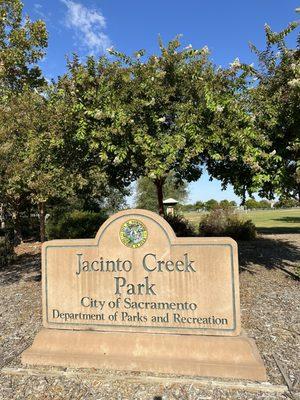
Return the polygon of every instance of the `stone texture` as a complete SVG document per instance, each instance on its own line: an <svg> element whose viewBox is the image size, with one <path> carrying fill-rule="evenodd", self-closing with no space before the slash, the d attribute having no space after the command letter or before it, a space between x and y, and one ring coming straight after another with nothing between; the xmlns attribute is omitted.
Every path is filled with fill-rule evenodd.
<svg viewBox="0 0 300 400"><path fill-rule="evenodd" d="M118 330L201 334L234 336L240 333L239 290L237 252L236 242L229 238L177 238L165 220L152 212L133 210L129 210L115 215L101 227L95 239L81 240L56 240L45 243L42 250L43 270L43 314L45 327L69 329ZM144 224L148 233L146 242L140 248L129 248L120 241L120 231L122 224L129 220L137 220ZM127 303L138 303L144 307L144 303L155 302L196 304L196 310L127 309L124 299L128 299ZM119 295L115 294L116 286L124 283L125 278L127 283L135 285L134 290L138 291L137 284L153 285L154 294L127 294L126 286L119 289ZM128 269L128 259L132 264L131 271L109 272L91 271L91 268L99 269L103 260L103 268L117 268L117 260L120 260L119 267ZM213 322L226 320L228 324L198 323L181 322L181 317L194 317ZM93 319L84 320L82 315L68 315L80 313L97 315L102 313L105 320ZM98 302L105 301L104 307L86 307L94 301ZM112 308L112 302L119 298L120 302L119 308ZM109 320L109 315L118 312L116 321ZM80 270L79 265L84 265L89 271ZM153 322L151 318L157 316L161 321ZM147 268L155 271L147 271L143 266L143 259ZM166 311L170 312L166 323ZM175 321L174 313L179 315ZM187 265L192 261L191 268ZM166 264L156 264L164 261ZM173 259L174 265L170 265Z"/></svg>
<svg viewBox="0 0 300 400"><path fill-rule="evenodd" d="M23 363L74 367L101 368L137 371L148 371L198 376L210 376L241 379L266 380L266 375L264 367L253 340L241 335L236 337L222 337L186 335L164 335L141 333L109 333L85 331L75 331L44 329L37 335L33 347L23 353L22 358Z"/></svg>

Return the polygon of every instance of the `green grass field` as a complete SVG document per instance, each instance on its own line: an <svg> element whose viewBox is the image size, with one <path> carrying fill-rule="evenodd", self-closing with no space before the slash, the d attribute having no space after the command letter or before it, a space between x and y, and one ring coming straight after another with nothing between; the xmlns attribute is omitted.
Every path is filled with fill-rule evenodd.
<svg viewBox="0 0 300 400"><path fill-rule="evenodd" d="M272 210L266 210L250 211L240 212L242 216L246 219L251 219L256 226L258 231L262 233L300 233L300 209L287 209L279 210L276 209ZM184 214L187 219L197 228L200 220L203 213L193 212L189 212Z"/></svg>

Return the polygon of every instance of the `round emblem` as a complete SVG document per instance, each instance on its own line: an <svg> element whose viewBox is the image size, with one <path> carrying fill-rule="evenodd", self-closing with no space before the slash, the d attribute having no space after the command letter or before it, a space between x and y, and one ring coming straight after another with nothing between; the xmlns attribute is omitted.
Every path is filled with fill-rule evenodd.
<svg viewBox="0 0 300 400"><path fill-rule="evenodd" d="M129 220L122 224L120 231L120 238L123 244L127 246L127 247L136 248L141 247L145 242L147 240L148 234L146 227L142 222L138 220L132 219L133 220Z"/></svg>

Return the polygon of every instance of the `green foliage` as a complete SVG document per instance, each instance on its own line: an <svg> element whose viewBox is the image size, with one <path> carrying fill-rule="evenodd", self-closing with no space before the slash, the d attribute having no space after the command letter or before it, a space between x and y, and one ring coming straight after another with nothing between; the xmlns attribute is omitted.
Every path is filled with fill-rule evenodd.
<svg viewBox="0 0 300 400"><path fill-rule="evenodd" d="M262 200L258 201L254 199L249 199L245 201L245 206L249 209L269 209L271 208L271 204L270 202L266 200Z"/></svg>
<svg viewBox="0 0 300 400"><path fill-rule="evenodd" d="M42 237L44 217L49 206L74 199L81 204L74 208L97 211L104 209L110 213L126 206L124 199L130 184L139 178L137 202L139 207L155 210L163 211L163 196L183 201L186 193L186 184L199 178L205 165L211 177L221 179L224 188L229 184L233 184L235 192L245 200L247 195L259 190L261 194L271 199L276 193L287 198L300 196L299 159L300 89L299 49L288 49L284 42L285 36L296 27L294 23L281 33L275 33L266 27L267 48L262 53L252 46L260 61L261 71L234 61L229 69L216 68L210 60L208 49L182 48L178 37L165 45L159 40L160 54L146 57L144 51L139 51L132 57L113 51L114 59L89 57L82 63L76 55L68 64L68 72L55 83L46 87L37 64L43 56L47 41L47 32L43 21L32 22L22 16L22 3L18 0L0 0L0 201L14 218L15 227L19 230L20 216L29 203L40 215ZM231 203L211 201L205 203L206 210L210 210L216 207L231 208ZM256 83L249 82L249 76L257 79ZM204 208L201 203L193 209ZM260 207L269 205L261 202Z"/></svg>
<svg viewBox="0 0 300 400"><path fill-rule="evenodd" d="M178 214L172 215L169 214L164 217L169 224L170 224L174 231L177 237L190 237L195 236L195 233L193 228L189 221L185 219L182 215Z"/></svg>
<svg viewBox="0 0 300 400"><path fill-rule="evenodd" d="M107 218L105 214L101 213L97 213L82 211L74 210L76 211L69 212L62 214L57 213L50 216L46 224L46 234L49 239L57 239L64 238L68 239L79 238L94 238L100 226L104 223Z"/></svg>
<svg viewBox="0 0 300 400"><path fill-rule="evenodd" d="M212 209L219 208L228 209L236 207L236 201L222 200L219 203L216 199L211 199L205 202L198 201L194 204L180 205L180 209L184 212L188 212L204 210L209 211L214 210Z"/></svg>
<svg viewBox="0 0 300 400"><path fill-rule="evenodd" d="M67 197L73 194L75 187L80 187L82 182L81 175L69 169L67 163L59 157L61 146L58 140L52 111L54 112L52 103L34 91L24 89L23 93L11 96L7 102L7 106L0 116L0 121L6 121L0 127L0 167L1 175L0 179L1 187L0 199L18 215L24 203L31 202L44 212L40 216L42 228L46 206L50 199ZM43 229L41 229L41 236L43 241Z"/></svg>
<svg viewBox="0 0 300 400"><path fill-rule="evenodd" d="M259 208L259 203L254 199L249 199L245 201L245 206L249 209L255 209Z"/></svg>
<svg viewBox="0 0 300 400"><path fill-rule="evenodd" d="M285 42L285 37L292 31L298 27L298 23L292 23L280 33L273 32L269 26L265 25L266 43L266 48L260 52L254 45L250 45L258 58L260 68L256 69L251 65L245 65L236 60L231 65L233 69L248 76L239 92L234 95L235 101L238 101L237 118L236 123L227 118L223 121L222 130L226 132L226 127L232 125L231 129L235 130L237 135L232 136L237 142L231 141L230 148L224 150L224 156L219 159L209 159L207 168L211 176L221 180L224 188L229 184L233 185L235 193L242 198L242 204L245 204L247 193L251 196L257 191L261 196L272 199L276 194L294 198L300 201L300 146L299 137L300 111L300 76L299 39L298 35L298 46L294 49L288 48ZM247 141L243 136L246 132L250 133ZM220 145L217 140L215 145L218 149Z"/></svg>
<svg viewBox="0 0 300 400"><path fill-rule="evenodd" d="M277 208L288 208L299 207L299 202L295 199L290 199L292 198L287 199L285 198L281 198L279 201L274 204L274 207Z"/></svg>
<svg viewBox="0 0 300 400"><path fill-rule="evenodd" d="M266 50L260 51L252 44L252 48L258 57L260 68L251 72L256 80L250 92L250 111L256 125L266 138L265 152L269 154L268 160L262 165L266 177L259 187L259 194L273 199L276 194L287 198L293 198L300 202L300 138L299 134L300 116L300 58L299 35L297 48L289 48L285 41L287 35L298 27L299 23L292 23L280 33L273 32L269 26L265 25L266 43ZM252 180L254 183L255 175Z"/></svg>
<svg viewBox="0 0 300 400"><path fill-rule="evenodd" d="M85 63L80 63L78 57L74 56L73 60L69 62L69 73L60 78L51 95L56 105L58 125L57 129L59 142L61 147L59 157L67 163L69 169L81 175L83 191L90 189L90 196L94 197L107 186L120 189L129 185L137 176L133 170L131 160L131 135L128 126L132 125L126 112L122 94L127 75L117 64L109 62L104 56L97 60L90 56Z"/></svg>
<svg viewBox="0 0 300 400"><path fill-rule="evenodd" d="M180 211L185 212L199 211L205 208L205 203L202 202L202 201L198 201L193 204L180 204L179 207Z"/></svg>
<svg viewBox="0 0 300 400"><path fill-rule="evenodd" d="M218 201L214 199L211 199L209 200L204 203L205 210L210 211L218 207L219 207L219 205Z"/></svg>
<svg viewBox="0 0 300 400"><path fill-rule="evenodd" d="M201 201L197 201L197 203L196 201L194 205L196 209L196 210L200 210L204 208L204 203Z"/></svg>
<svg viewBox="0 0 300 400"><path fill-rule="evenodd" d="M202 217L199 226L199 232L200 236L227 236L231 237L236 240L250 240L256 238L256 229L254 225L251 220L243 220L240 216L229 209L216 208L206 215Z"/></svg>
<svg viewBox="0 0 300 400"><path fill-rule="evenodd" d="M264 209L270 209L271 207L271 203L269 201L265 200L260 200L259 203L259 208Z"/></svg>
<svg viewBox="0 0 300 400"><path fill-rule="evenodd" d="M223 209L229 209L237 206L236 202L234 201L230 201L226 199L219 201L219 207Z"/></svg>
<svg viewBox="0 0 300 400"><path fill-rule="evenodd" d="M136 195L135 200L137 208L146 209L152 211L157 211L158 205L156 189L155 185L152 180L146 177L138 178L136 189ZM187 183L185 182L177 183L174 174L170 173L166 179L163 188L163 195L164 199L169 198L173 198L180 202L185 200L187 197Z"/></svg>
<svg viewBox="0 0 300 400"><path fill-rule="evenodd" d="M139 52L132 58L124 54L112 51L120 64L124 75L123 82L123 92L121 96L130 123L126 124L126 133L130 135L131 151L129 159L133 160L139 175L146 176L153 181L156 186L160 213L163 208L162 203L163 197L162 188L168 175L172 170L178 180L195 181L201 176L203 164L208 164L211 175L217 172L213 165L229 158L247 159L252 169L259 152L257 148L256 132L251 123L251 118L246 107L241 107L241 90L246 84L246 74L238 75L235 69L225 70L221 68L216 69L209 59L209 50L205 47L196 51L190 47L182 49L178 36L165 46L160 40L160 54L144 58L144 52Z"/></svg>
<svg viewBox="0 0 300 400"><path fill-rule="evenodd" d="M22 91L25 86L30 88L39 87L45 82L41 75L41 72L37 64L44 56L44 50L47 46L47 41L48 37L45 24L41 19L32 23L27 15L23 20L22 9L23 11L23 5L20 0L0 0L0 95L9 95L9 91L18 92Z"/></svg>

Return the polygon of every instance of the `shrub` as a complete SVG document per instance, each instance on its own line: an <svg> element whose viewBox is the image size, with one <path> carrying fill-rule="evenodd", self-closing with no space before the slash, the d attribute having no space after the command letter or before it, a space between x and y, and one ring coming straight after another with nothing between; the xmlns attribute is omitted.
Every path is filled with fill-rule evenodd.
<svg viewBox="0 0 300 400"><path fill-rule="evenodd" d="M183 216L179 214L175 214L174 216L169 214L165 216L166 221L168 222L173 229L177 237L188 237L195 236L195 233L193 228L190 224Z"/></svg>
<svg viewBox="0 0 300 400"><path fill-rule="evenodd" d="M108 217L103 213L98 213L86 211L82 211L74 210L74 211L65 213L60 215L54 214L47 219L46 226L46 234L48 239L55 239L64 238L68 239L75 238L91 238L95 236L99 228L105 221Z"/></svg>
<svg viewBox="0 0 300 400"><path fill-rule="evenodd" d="M255 226L251 220L245 220L233 211L229 209L225 210L219 208L212 211L201 219L199 226L199 232L200 236L227 236L231 237L236 240L250 240L256 238L256 230Z"/></svg>
<svg viewBox="0 0 300 400"><path fill-rule="evenodd" d="M299 207L300 205L299 201L298 201L295 199L281 199L273 205L275 206L273 207L278 208L286 208Z"/></svg>

